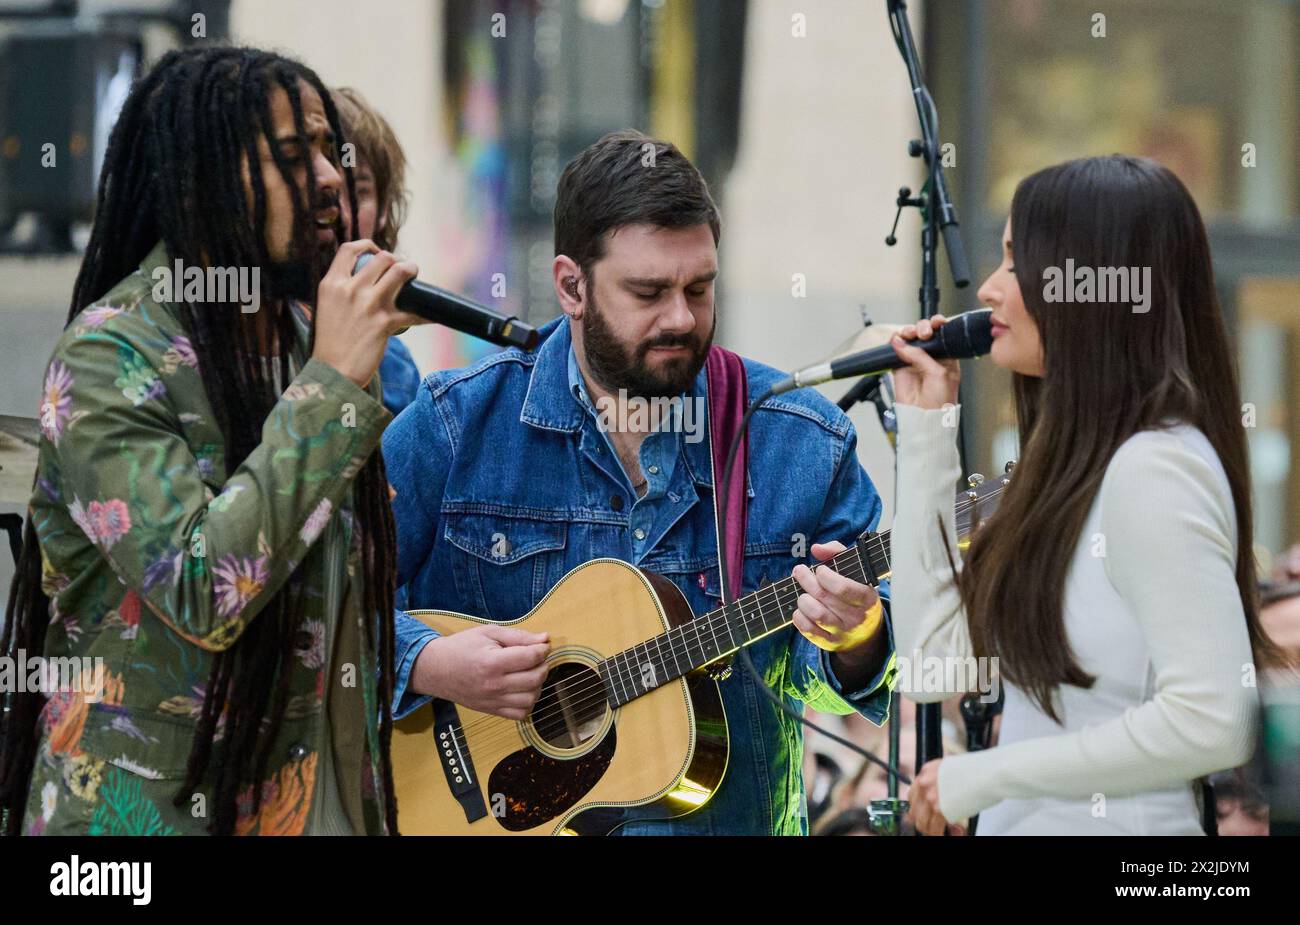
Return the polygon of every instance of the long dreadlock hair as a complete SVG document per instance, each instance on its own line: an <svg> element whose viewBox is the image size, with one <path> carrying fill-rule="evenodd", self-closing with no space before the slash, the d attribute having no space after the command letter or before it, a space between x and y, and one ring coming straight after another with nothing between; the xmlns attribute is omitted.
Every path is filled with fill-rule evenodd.
<svg viewBox="0 0 1300 925"><path fill-rule="evenodd" d="M264 235L267 210L257 139L266 136L278 170L294 196L294 253L311 255L316 280L323 268L310 217L321 211L322 196L310 169L306 186L295 181L292 166L273 141L271 98L281 87L291 103L299 145L308 150L301 95L304 83L319 95L338 146L345 137L329 92L311 69L278 55L248 48L214 47L170 52L132 89L112 133L101 172L93 230L74 288L68 322L135 269L161 239L172 257L193 266L272 266ZM261 782L286 710L295 637L303 620L301 566L248 625L234 647L215 654L177 805L187 802L209 771L214 781L212 833L234 832L241 794L251 788L253 814L260 808ZM272 372L258 358L259 331L228 304L182 304L180 320L197 354L203 384L225 441L228 468L232 470L260 444L262 424L279 398ZM395 577L395 534L382 456L375 452L355 478L356 523L362 539L363 598L368 643L379 659L380 758L387 829L397 833L390 750L394 668L393 592ZM45 698L36 693L10 693L0 720L0 809L8 835L19 832L37 747L36 725ZM9 596L1 649L42 652L51 610L41 586L41 560L36 534L29 516L22 555ZM276 336L280 345L297 342L288 299L263 299L261 337ZM289 355L281 350L278 381L289 382ZM345 170L352 216L357 214L353 175ZM240 163L246 163L253 196L246 194Z"/></svg>

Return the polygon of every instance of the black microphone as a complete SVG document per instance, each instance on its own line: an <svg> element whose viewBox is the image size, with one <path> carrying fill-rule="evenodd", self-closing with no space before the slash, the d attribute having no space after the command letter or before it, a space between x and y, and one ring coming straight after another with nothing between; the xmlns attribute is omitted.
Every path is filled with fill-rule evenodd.
<svg viewBox="0 0 1300 925"><path fill-rule="evenodd" d="M929 340L909 342L911 346L917 346L936 360L973 358L987 354L992 347L991 319L992 309L982 309L964 313L947 320ZM868 375L878 375L907 365L896 353L890 344L856 353L836 360L801 369L776 385L772 391L773 395L833 380Z"/></svg>
<svg viewBox="0 0 1300 925"><path fill-rule="evenodd" d="M394 302L399 309L480 339L505 347L514 346L529 350L536 346L539 336L536 329L513 316L505 316L456 294L417 280L411 280L402 287ZM354 276L373 258L374 254L364 254L358 259L353 271Z"/></svg>

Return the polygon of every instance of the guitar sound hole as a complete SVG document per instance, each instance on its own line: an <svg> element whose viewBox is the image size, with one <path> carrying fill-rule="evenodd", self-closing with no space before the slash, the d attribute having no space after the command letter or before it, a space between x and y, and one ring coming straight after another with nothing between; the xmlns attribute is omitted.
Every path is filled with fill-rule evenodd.
<svg viewBox="0 0 1300 925"><path fill-rule="evenodd" d="M575 663L564 663L553 669L544 682L538 699L531 713L532 724L542 740L553 747L563 749L578 748L600 733L607 710L604 686L598 674L587 666Z"/></svg>

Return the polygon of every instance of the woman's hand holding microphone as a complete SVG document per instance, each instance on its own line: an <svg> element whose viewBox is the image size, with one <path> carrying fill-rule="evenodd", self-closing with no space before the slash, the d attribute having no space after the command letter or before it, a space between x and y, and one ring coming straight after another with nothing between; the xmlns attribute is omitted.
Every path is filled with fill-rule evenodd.
<svg viewBox="0 0 1300 925"><path fill-rule="evenodd" d="M943 315L935 315L929 319L923 319L916 324L906 326L890 339L896 353L909 365L893 372L895 400L899 404L910 405L930 410L957 403L960 369L958 360L936 360L917 347L908 345L910 341L929 340L946 321Z"/></svg>

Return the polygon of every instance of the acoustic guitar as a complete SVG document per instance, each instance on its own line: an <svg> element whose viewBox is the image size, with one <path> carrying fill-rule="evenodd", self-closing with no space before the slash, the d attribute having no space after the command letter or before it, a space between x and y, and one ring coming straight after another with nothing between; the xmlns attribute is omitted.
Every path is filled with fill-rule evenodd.
<svg viewBox="0 0 1300 925"><path fill-rule="evenodd" d="M790 576L696 618L678 588L666 579L617 559L603 558L584 563L564 576L528 614L506 624L550 635L549 671L531 713L519 722L437 700L395 723L392 757L401 831L406 834L495 835L607 834L627 822L678 817L700 808L718 788L728 763L728 727L717 683L703 668L790 624L802 588ZM891 573L889 533L863 533L857 545L820 565L872 586ZM974 475L957 499L957 533L961 543L991 514L1012 470L1009 463L1005 476L989 483ZM445 611L414 610L409 613L444 636L492 621Z"/></svg>

